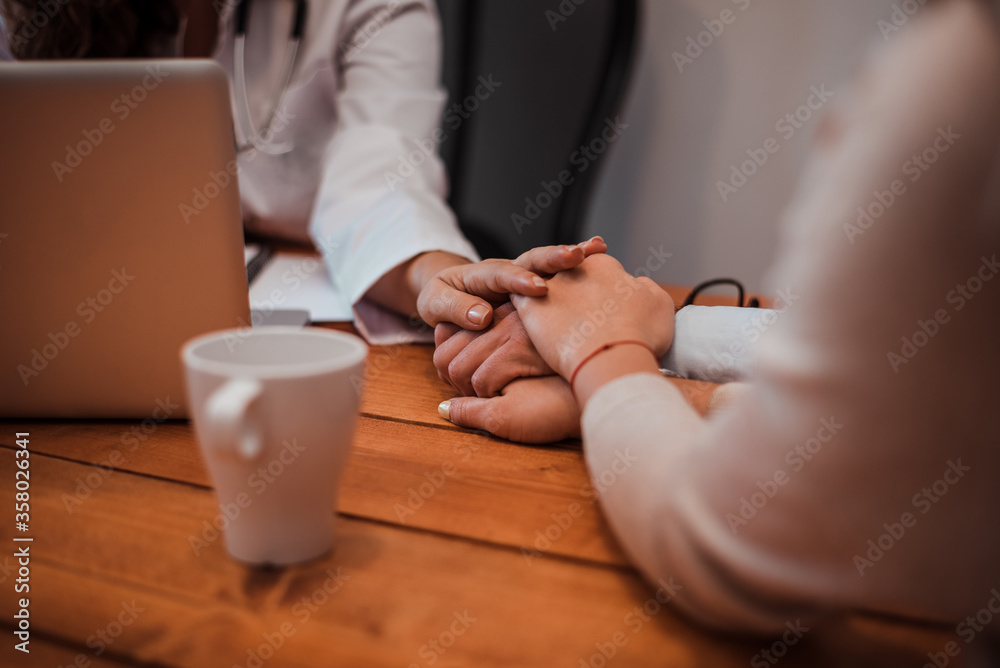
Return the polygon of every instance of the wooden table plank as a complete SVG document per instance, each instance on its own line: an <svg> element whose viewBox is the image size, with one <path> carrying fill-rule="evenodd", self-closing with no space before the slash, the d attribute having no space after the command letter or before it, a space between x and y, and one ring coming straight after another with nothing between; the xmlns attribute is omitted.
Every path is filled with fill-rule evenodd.
<svg viewBox="0 0 1000 668"><path fill-rule="evenodd" d="M477 620L438 665L575 665L566 657L591 655L595 643L625 630L624 615L649 597L647 589L632 573L542 557L528 562L518 551L375 523L345 519L341 522L338 548L331 558L302 567L270 572L245 568L228 558L219 539L194 552L189 537L202 534L203 521L216 515L214 498L208 490L123 473L111 477L70 516L60 497L72 492L72 481L87 471L83 465L37 455L32 459L33 493L32 608L36 629L81 643L130 608L143 608L113 642L115 649L139 658L175 665L226 666L246 660L246 649L288 622L297 630L281 653L284 665L315 665L315 658L334 649L346 665L406 665L422 662L419 647L448 630L454 615L469 611ZM738 644L726 646L662 612L620 651L628 665L659 665L657 657L676 656L685 666L690 652L719 659L716 665L742 665L748 647ZM337 568L348 580L303 624L294 605L312 596ZM0 449L0 467L10 471L14 454ZM7 522L0 531L0 539L10 542L12 529ZM0 496L4 504L13 500L9 487Z"/></svg>
<svg viewBox="0 0 1000 668"><path fill-rule="evenodd" d="M344 478L339 507L346 514L392 522L528 549L615 565L627 564L595 501L577 440L546 448L514 444L457 427L437 416L437 403L455 394L438 376L431 361L432 349L427 346L373 347L361 407L362 414L351 460ZM115 469L183 481L207 487L211 485L189 424L149 419L142 421L17 421L17 429L33 433L33 447L50 454L98 466L77 484L78 492L67 503L86 499L89 490ZM686 381L677 383L691 402L703 408L714 385ZM13 429L0 433L0 444L12 446ZM567 530L559 528L568 513L576 516ZM546 537L559 534L558 542ZM343 323L335 328L351 330Z"/></svg>
<svg viewBox="0 0 1000 668"><path fill-rule="evenodd" d="M627 568L598 511L579 491L587 479L577 444L545 449L523 447L462 431L436 417L435 404L452 392L436 378L427 346L388 350L388 364L379 364L362 401L363 418L339 505L351 517L341 518L339 548L327 559L281 571L251 570L228 559L218 539L194 551L190 542L218 512L189 426L174 422L19 421L0 434L5 445L12 431L32 432L33 520L32 605L37 652L27 664L6 645L0 652L0 665L69 665L78 658L100 668L138 661L177 666L436 665L620 665L743 666L773 641L723 639L686 624L665 608L646 621L636 614L635 605L656 605L652 589ZM922 665L928 651L939 651L954 634L892 621L854 618L845 625L811 633L782 660L784 666L859 666ZM98 659L93 654L96 631L112 631L132 600L143 609ZM425 482L436 488L411 515L397 510ZM544 554L520 550L548 529L556 539ZM449 635L449 625L467 609L476 619L458 639ZM586 511L564 530L557 527L569 504L582 501ZM682 390L697 404L712 386L683 383ZM438 488L428 477L448 464L456 467ZM11 449L0 447L0 472L13 469ZM442 654L429 649L433 638L456 641ZM335 595L324 594L338 568L344 581ZM272 651L267 639L276 637L282 646L257 664L255 657ZM623 641L611 662L603 657L616 637ZM10 503L11 487L0 490L0 502ZM2 524L0 539L10 540L12 527Z"/></svg>
<svg viewBox="0 0 1000 668"><path fill-rule="evenodd" d="M27 667L36 666L50 668L64 667L69 668L122 668L135 665L128 657L115 656L113 648L110 648L100 656L94 656L94 650L83 647L74 647L73 645L35 634L30 639L30 653L26 655L12 650L5 644L0 653L0 664L9 668L22 666Z"/></svg>
<svg viewBox="0 0 1000 668"><path fill-rule="evenodd" d="M219 539L193 550L190 537L202 533L204 520L215 515L215 502L210 490L123 473L112 476L70 516L61 495L73 493L73 481L88 471L84 465L36 454L32 459L32 628L77 645L92 659L87 643L103 643L117 654L174 666L246 666L254 653L268 655L269 666L425 666L544 666L602 665L600 651L618 638L614 661L626 666L745 666L767 642L719 637L691 626L653 599L654 591L629 571L543 557L527 561L519 551L366 521L341 519L338 546L333 556L303 566L272 571L247 568L228 558ZM782 666L843 666L823 656L826 649L818 634L791 649ZM0 470L12 470L13 451L0 448ZM13 526L1 524L0 539L10 544ZM11 486L0 490L0 504L13 502ZM646 603L654 613L645 620L634 609Z"/></svg>
<svg viewBox="0 0 1000 668"><path fill-rule="evenodd" d="M393 419L432 426L457 432L464 430L460 427L440 418L436 409L440 402L460 395L457 391L439 378L431 360L433 349L427 345L401 345L397 346L376 346L371 348L365 375L366 386L362 394L360 410L363 415Z"/></svg>
<svg viewBox="0 0 1000 668"><path fill-rule="evenodd" d="M615 565L628 565L596 504L580 451L566 449L529 447L468 433L454 433L398 422L361 418L340 494L339 508L343 513L531 550ZM75 512L119 470L180 481L207 488L212 486L189 425L165 422L134 449L121 443L122 434L133 437L127 423L111 425L102 423L57 421L20 424L19 429L30 431L33 450L97 466L83 469L63 503L67 512ZM11 447L12 431L0 432L0 444ZM562 530L567 514L571 514L571 525ZM554 542L543 535L559 536Z"/></svg>

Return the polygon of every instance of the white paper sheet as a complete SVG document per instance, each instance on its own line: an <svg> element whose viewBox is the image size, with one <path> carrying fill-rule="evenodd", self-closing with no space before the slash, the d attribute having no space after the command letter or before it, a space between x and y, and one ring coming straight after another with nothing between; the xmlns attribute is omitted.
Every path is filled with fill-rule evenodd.
<svg viewBox="0 0 1000 668"><path fill-rule="evenodd" d="M250 304L252 309L266 310L271 309L303 309L309 311L312 322L340 322L354 320L350 305L346 304L334 286L324 264L318 258L296 254L278 253L259 274L250 287Z"/></svg>

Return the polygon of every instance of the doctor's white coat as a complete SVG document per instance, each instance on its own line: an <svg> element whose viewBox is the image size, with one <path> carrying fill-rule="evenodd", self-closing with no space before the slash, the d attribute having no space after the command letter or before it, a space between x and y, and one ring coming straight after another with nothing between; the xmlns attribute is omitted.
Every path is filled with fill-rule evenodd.
<svg viewBox="0 0 1000 668"><path fill-rule="evenodd" d="M372 342L428 340L432 330L421 328L364 300L365 292L390 269L423 252L443 250L477 261L475 249L464 239L446 202L447 178L437 152L439 120L447 96L439 84L441 41L437 11L430 0L315 0L309 3L305 30L294 69L263 150L249 149L239 155L241 197L247 230L299 241L311 240L322 253L340 300L353 306L359 328ZM277 90L295 8L291 0L259 0L251 5L246 40L246 78L249 103L255 130L263 133ZM217 0L220 32L213 56L234 79L234 4L231 0ZM243 146L249 131L236 122L237 141ZM3 30L0 59L10 58Z"/></svg>

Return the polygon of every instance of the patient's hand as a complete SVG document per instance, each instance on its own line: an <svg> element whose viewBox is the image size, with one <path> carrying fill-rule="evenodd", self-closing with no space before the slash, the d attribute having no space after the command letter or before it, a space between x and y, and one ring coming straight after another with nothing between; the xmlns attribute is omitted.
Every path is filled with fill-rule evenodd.
<svg viewBox="0 0 1000 668"><path fill-rule="evenodd" d="M465 330L450 323L439 324L435 330L435 345L434 362L440 377L467 396L489 397L498 395L506 385L517 378L550 375L554 373L537 352L530 340L514 306L509 302L494 309L494 318L491 328L481 332Z"/></svg>
<svg viewBox="0 0 1000 668"><path fill-rule="evenodd" d="M515 295L511 298L533 343L547 363L561 376L570 380L581 364L608 345L623 342L637 342L651 349L658 359L670 348L673 335L673 302L668 294L647 277L636 278L626 272L618 261L608 255L597 255L586 260L576 269L558 274L549 281L549 289L544 299Z"/></svg>
<svg viewBox="0 0 1000 668"><path fill-rule="evenodd" d="M607 247L599 236L575 246L553 246L536 248L528 251L514 260L490 259L477 263L439 262L435 258L443 253L427 253L401 266L405 272L415 274L406 280L406 284L421 286L416 301L418 314L425 323L435 326L442 322L451 322L472 330L482 330L489 326L493 316L492 305L507 302L511 294L537 297L546 295L547 287L544 277L576 267L589 255L604 252ZM371 296L384 305L391 300L380 292ZM436 272L427 277L428 270ZM400 308L389 303L389 308Z"/></svg>
<svg viewBox="0 0 1000 668"><path fill-rule="evenodd" d="M425 317L425 321L436 325L434 362L440 377L468 396L496 396L506 384L516 378L552 374L551 370L532 345L514 308L497 289L476 293L504 305L493 310L483 326L472 326L447 318L433 320ZM490 263L507 262L514 270L527 271L546 277L577 267L586 257L606 252L607 246L599 236L573 247L542 247L529 250L513 261L490 260L461 268L451 268L453 273L458 272L466 279ZM540 296L548 292L546 286L531 296ZM512 294L525 292L511 289Z"/></svg>
<svg viewBox="0 0 1000 668"><path fill-rule="evenodd" d="M567 383L556 375L536 378L524 378L513 381L502 390L501 396L486 398L463 397L442 403L439 412L457 425L485 430L501 438L532 444L556 442L568 438L580 438L580 413L575 399Z"/></svg>

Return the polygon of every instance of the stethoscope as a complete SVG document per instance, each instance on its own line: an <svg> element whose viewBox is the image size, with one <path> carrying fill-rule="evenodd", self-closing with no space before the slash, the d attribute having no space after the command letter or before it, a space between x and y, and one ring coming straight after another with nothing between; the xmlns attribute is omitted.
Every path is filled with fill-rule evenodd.
<svg viewBox="0 0 1000 668"><path fill-rule="evenodd" d="M234 69L234 80L238 123L243 132L246 142L236 148L238 153L256 150L272 155L278 155L290 152L292 148L291 142L276 144L270 141L274 122L283 97L288 88L304 29L307 12L307 0L296 0L295 13L290 36L286 48L278 86L271 98L270 111L263 129L259 131L252 119L247 93L245 59L245 45L251 0L240 0L235 12Z"/></svg>

